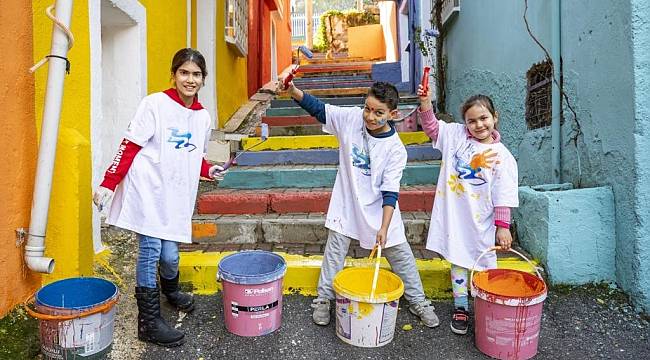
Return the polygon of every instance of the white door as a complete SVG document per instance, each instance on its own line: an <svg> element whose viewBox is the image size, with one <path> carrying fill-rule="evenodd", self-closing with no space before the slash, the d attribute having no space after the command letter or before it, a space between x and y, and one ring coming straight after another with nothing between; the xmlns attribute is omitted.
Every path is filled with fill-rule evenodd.
<svg viewBox="0 0 650 360"><path fill-rule="evenodd" d="M218 123L217 115L217 101L216 78L217 73L216 54L216 38L217 34L216 27L216 19L217 13L216 0L197 0L197 48L202 54L206 61L206 66L208 74L204 86L200 91L199 98L203 106L209 111L212 120L213 128L216 128ZM220 31L219 34L224 34Z"/></svg>
<svg viewBox="0 0 650 360"><path fill-rule="evenodd" d="M92 178L94 190L102 180L104 173L116 152L126 129L141 99L146 95L147 89L146 64L146 15L144 7L136 0L90 0L89 4L91 59L91 145L93 173ZM96 253L102 249L100 229L100 214L95 211L93 215L93 240Z"/></svg>

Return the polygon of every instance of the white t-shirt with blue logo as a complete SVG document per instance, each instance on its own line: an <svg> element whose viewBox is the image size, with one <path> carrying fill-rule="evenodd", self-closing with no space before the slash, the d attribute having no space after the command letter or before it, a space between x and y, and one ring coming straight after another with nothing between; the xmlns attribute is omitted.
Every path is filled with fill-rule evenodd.
<svg viewBox="0 0 650 360"><path fill-rule="evenodd" d="M466 268L471 268L482 252L495 244L494 206L518 207L518 174L516 160L502 143L484 144L472 138L468 138L466 127L460 124L449 124L439 120L439 135L433 146L441 151L443 155L432 212L426 248L440 254L451 263ZM477 265L476 270L482 270L496 267L496 255L490 251Z"/></svg>
<svg viewBox="0 0 650 360"><path fill-rule="evenodd" d="M385 138L377 138L367 133L363 119L363 109L356 107L339 107L326 104L326 124L322 125L325 131L336 136L339 143L339 166L330 202L325 225L327 228L359 241L362 248L371 249L376 242L376 236L381 226L383 213L382 205L383 201L382 191L399 192L401 177L407 162L407 152L397 133ZM406 238L398 201L388 231L386 248L406 242Z"/></svg>
<svg viewBox="0 0 650 360"><path fill-rule="evenodd" d="M191 219L195 205L202 159L206 151L210 132L210 117L207 109L193 110L184 107L161 92L149 95L142 100L126 132L125 138L143 147L135 157L129 171L116 190L108 216L107 223L145 235L162 239L184 243L191 243Z"/></svg>

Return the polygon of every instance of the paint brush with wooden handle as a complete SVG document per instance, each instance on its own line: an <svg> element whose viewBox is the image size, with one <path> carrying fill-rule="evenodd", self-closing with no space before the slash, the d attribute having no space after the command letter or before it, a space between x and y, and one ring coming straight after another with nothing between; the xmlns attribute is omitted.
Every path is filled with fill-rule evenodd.
<svg viewBox="0 0 650 360"><path fill-rule="evenodd" d="M381 245L375 245L370 255L370 259L375 253L375 248L377 251L377 255L373 277L370 295L370 299L373 299L375 296L376 287L378 279L382 248Z"/></svg>

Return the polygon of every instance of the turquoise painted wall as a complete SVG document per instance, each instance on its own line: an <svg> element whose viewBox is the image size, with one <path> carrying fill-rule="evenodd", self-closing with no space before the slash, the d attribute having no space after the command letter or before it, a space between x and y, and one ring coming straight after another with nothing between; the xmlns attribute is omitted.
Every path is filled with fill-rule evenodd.
<svg viewBox="0 0 650 360"><path fill-rule="evenodd" d="M575 127L572 113L565 105L562 132L562 179L579 187L611 186L616 200L616 247L617 283L650 313L650 276L643 273L642 269L650 269L650 212L647 199L650 185L644 180L650 171L643 167L650 162L650 140L646 132L650 130L649 98L648 39L648 5L646 0L563 0L562 5L562 48L564 87L584 133L578 139L576 148L572 139ZM449 24L444 51L448 61L447 76L447 111L459 119L458 108L463 100L471 94L484 93L492 96L501 115L501 129L504 142L518 159L521 186L551 183L550 162L550 128L527 130L525 122L526 71L535 63L544 60L544 54L527 33L523 19L524 0L464 0L458 17ZM550 52L551 5L550 1L529 1L528 18L532 32Z"/></svg>
<svg viewBox="0 0 650 360"><path fill-rule="evenodd" d="M635 191L637 198L634 208L634 214L638 223L634 237L636 245L631 249L638 259L638 263L627 264L623 261L619 261L627 273L638 275L638 290L635 294L642 298L646 311L650 313L650 276L648 272L650 268L650 195L650 171L649 167L650 161L650 3L646 0L632 0L632 15L631 26L634 42L632 47L634 56L635 112L636 126L634 130L635 146L635 167L637 171L637 178L635 186Z"/></svg>

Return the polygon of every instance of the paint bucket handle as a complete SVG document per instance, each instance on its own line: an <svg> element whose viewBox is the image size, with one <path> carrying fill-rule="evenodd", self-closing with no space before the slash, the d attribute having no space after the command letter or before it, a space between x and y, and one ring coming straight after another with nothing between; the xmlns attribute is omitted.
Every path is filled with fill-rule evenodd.
<svg viewBox="0 0 650 360"><path fill-rule="evenodd" d="M488 253L492 251L503 250L502 246L494 246L487 249L477 258L472 267L469 281L471 286L473 287L473 278L476 266L482 257ZM537 268L528 258L521 253L511 248L506 251L514 253L522 258L528 262L535 271L537 276L539 277L542 282L544 282L544 280Z"/></svg>
<svg viewBox="0 0 650 360"><path fill-rule="evenodd" d="M34 302L35 292L22 304L28 314L33 317L40 320L50 320L65 321L84 317L98 313L107 313L119 300L119 293L112 298L106 301L105 302L87 310L71 314L61 315L55 315L42 313L37 310L31 308L30 304Z"/></svg>
<svg viewBox="0 0 650 360"><path fill-rule="evenodd" d="M374 298L378 277L380 265L382 247L381 246L376 244L373 248L370 255L369 254L369 259L373 259L372 258L376 252L377 255L375 264L375 268L373 276L372 284L371 288L370 299Z"/></svg>

